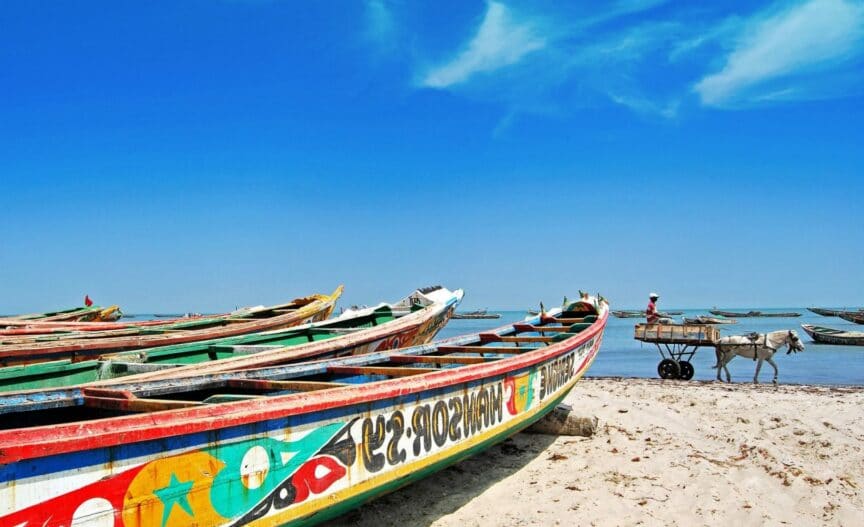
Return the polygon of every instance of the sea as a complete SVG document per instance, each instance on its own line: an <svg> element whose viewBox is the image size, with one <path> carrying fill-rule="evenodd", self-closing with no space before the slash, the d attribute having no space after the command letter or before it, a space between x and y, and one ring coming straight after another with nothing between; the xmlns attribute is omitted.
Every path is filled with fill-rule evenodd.
<svg viewBox="0 0 864 527"><path fill-rule="evenodd" d="M754 308L735 308L734 311L791 312L801 313L800 317L778 318L739 318L737 324L717 326L722 336L795 329L805 346L805 351L787 355L785 347L774 356L779 369L778 382L785 383L831 385L864 385L864 346L843 346L814 343L799 325L805 323L855 331L864 331L864 327L836 317L823 317L803 308ZM610 314L600 352L585 377L625 377L658 378L657 366L662 357L654 344L640 342L633 338L633 327L640 319L619 319ZM442 338L486 330L523 319L528 315L523 311L490 311L501 315L500 319L452 319L437 337ZM711 368L716 362L713 348L705 347L697 350L691 361L695 370L694 380L716 380L716 370ZM756 364L752 359L737 357L727 365L733 382L752 382ZM678 322L684 316L708 315L708 309L677 309L664 306L663 311L683 311L684 315L672 317ZM771 383L774 371L767 362L761 367L759 382Z"/></svg>

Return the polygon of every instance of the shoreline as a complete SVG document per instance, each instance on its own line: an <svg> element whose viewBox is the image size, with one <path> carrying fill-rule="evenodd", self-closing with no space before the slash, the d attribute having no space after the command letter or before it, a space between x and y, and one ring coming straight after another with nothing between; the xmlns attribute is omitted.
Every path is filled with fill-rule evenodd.
<svg viewBox="0 0 864 527"><path fill-rule="evenodd" d="M782 385L704 381L672 382L655 379L608 377L586 377L579 381L564 402L573 406L575 415L599 417L598 433L590 438L554 436L520 433L484 452L323 525L330 527L420 525L439 527L553 525L719 525L810 524L855 525L864 514L864 431L864 386Z"/></svg>

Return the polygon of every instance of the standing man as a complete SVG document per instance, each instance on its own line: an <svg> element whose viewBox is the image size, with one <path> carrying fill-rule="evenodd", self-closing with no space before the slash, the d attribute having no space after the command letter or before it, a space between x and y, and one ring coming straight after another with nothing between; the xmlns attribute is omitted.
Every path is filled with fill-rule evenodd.
<svg viewBox="0 0 864 527"><path fill-rule="evenodd" d="M656 301L660 298L657 293L653 292L649 294L649 302L646 311L646 320L648 324L658 324L671 323L671 320L667 318L661 318L656 306Z"/></svg>

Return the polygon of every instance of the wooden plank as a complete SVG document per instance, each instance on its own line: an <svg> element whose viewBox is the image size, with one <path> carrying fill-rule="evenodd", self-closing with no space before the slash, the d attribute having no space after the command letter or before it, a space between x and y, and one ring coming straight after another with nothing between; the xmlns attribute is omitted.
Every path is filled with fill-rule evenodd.
<svg viewBox="0 0 864 527"><path fill-rule="evenodd" d="M159 399L123 399L111 397L84 396L84 405L88 407L112 410L136 412L150 412L175 409L186 408L196 406L203 406L204 403L193 401L165 400Z"/></svg>
<svg viewBox="0 0 864 527"><path fill-rule="evenodd" d="M473 364L486 362L491 359L480 357L459 357L445 356L423 355L404 355L394 354L389 357L392 362L407 363L422 363L445 364Z"/></svg>
<svg viewBox="0 0 864 527"><path fill-rule="evenodd" d="M442 353L510 353L517 354L535 350L540 348L531 346L520 347L512 346L458 346L439 346L438 351Z"/></svg>
<svg viewBox="0 0 864 527"><path fill-rule="evenodd" d="M347 383L326 382L312 381L284 381L251 379L233 379L228 382L228 387L232 388L247 389L253 389L265 391L280 391L284 390L299 391L312 391L347 386Z"/></svg>
<svg viewBox="0 0 864 527"><path fill-rule="evenodd" d="M498 338L500 342L523 343L539 342L544 343L549 343L554 341L555 337L547 336L503 336Z"/></svg>
<svg viewBox="0 0 864 527"><path fill-rule="evenodd" d="M522 332L566 332L570 330L570 326L547 326L525 325L520 325L516 329Z"/></svg>
<svg viewBox="0 0 864 527"><path fill-rule="evenodd" d="M341 366L332 366L327 368L328 373L355 375L383 375L396 377L407 376L440 371L439 369L433 368L418 368L396 367L383 367L371 366L367 367Z"/></svg>
<svg viewBox="0 0 864 527"><path fill-rule="evenodd" d="M584 318L567 318L549 317L545 317L541 320L544 322L553 322L570 325L576 323L581 323L586 322Z"/></svg>

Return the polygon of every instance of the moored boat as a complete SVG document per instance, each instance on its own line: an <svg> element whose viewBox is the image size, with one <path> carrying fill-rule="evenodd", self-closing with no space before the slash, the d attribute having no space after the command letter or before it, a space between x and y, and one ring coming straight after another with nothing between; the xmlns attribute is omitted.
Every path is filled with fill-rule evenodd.
<svg viewBox="0 0 864 527"><path fill-rule="evenodd" d="M838 315L841 319L858 324L864 324L864 312L843 312Z"/></svg>
<svg viewBox="0 0 864 527"><path fill-rule="evenodd" d="M607 318L606 303L585 297L557 310L487 332L449 339L429 345L295 365L70 391L66 399L47 402L0 396L0 525L61 526L85 516L94 525L110 524L119 527L194 525L307 525L335 517L379 495L396 489L501 441L539 419L559 403L588 368L599 349Z"/></svg>
<svg viewBox="0 0 864 527"><path fill-rule="evenodd" d="M801 326L815 342L839 345L851 345L864 346L864 332L848 331L825 327L806 324L802 324Z"/></svg>
<svg viewBox="0 0 864 527"><path fill-rule="evenodd" d="M719 310L709 310L710 314L731 318L743 318L764 317L785 318L802 316L801 314L796 312L781 312L775 313L752 310L747 312L735 312Z"/></svg>
<svg viewBox="0 0 864 527"><path fill-rule="evenodd" d="M227 317L203 318L153 327L134 327L103 332L97 331L70 336L61 334L56 335L25 337L5 337L0 345L0 365L6 366L66 359L77 361L89 359L111 352L198 341L246 334L289 327L312 321L323 320L329 317L342 290L340 285L331 295L313 295L296 299L288 303L274 306L243 309Z"/></svg>
<svg viewBox="0 0 864 527"><path fill-rule="evenodd" d="M721 324L736 324L737 320L729 318L713 317L706 316L702 315L699 315L695 317L685 317L682 321L686 324L697 325L708 324L712 325Z"/></svg>
<svg viewBox="0 0 864 527"><path fill-rule="evenodd" d="M257 367L390 349L429 342L446 323L462 296L462 290L452 292L439 286L417 290L398 302L344 312L338 317L293 328L102 355L98 360L75 362L65 360L0 368L0 392L35 390L41 398L47 396L47 389L88 384L92 385L176 376L187 376L197 372L210 372Z"/></svg>
<svg viewBox="0 0 864 527"><path fill-rule="evenodd" d="M615 310L610 313L617 318L643 318L646 316L645 311L627 310Z"/></svg>
<svg viewBox="0 0 864 527"><path fill-rule="evenodd" d="M65 321L69 322L108 321L114 321L118 319L122 316L122 312L117 305L106 307L92 305L79 307L58 311L42 313L25 314L4 316L0 318L14 321L25 322L56 322Z"/></svg>
<svg viewBox="0 0 864 527"><path fill-rule="evenodd" d="M453 314L452 319L497 319L502 316L498 313L489 313L487 309L481 309L483 310L478 310L459 313L459 312Z"/></svg>
<svg viewBox="0 0 864 527"><path fill-rule="evenodd" d="M864 312L861 308L857 309L836 309L824 308L808 307L807 309L814 313L824 316L839 316L844 313L857 313L864 314Z"/></svg>

